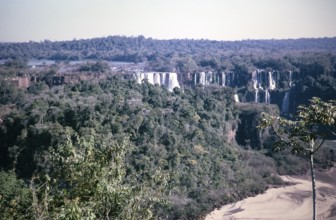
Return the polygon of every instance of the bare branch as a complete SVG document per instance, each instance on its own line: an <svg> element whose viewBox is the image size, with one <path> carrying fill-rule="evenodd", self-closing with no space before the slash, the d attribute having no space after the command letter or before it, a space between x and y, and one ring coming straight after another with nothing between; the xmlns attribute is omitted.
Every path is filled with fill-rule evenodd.
<svg viewBox="0 0 336 220"><path fill-rule="evenodd" d="M313 154L319 150L325 141L325 139L323 139L319 146L311 153Z"/></svg>
<svg viewBox="0 0 336 220"><path fill-rule="evenodd" d="M286 144L290 144L290 142L287 142L287 141L283 139L284 138L280 136L280 135L274 127L272 123L271 127L274 132L276 135L280 140L282 142Z"/></svg>

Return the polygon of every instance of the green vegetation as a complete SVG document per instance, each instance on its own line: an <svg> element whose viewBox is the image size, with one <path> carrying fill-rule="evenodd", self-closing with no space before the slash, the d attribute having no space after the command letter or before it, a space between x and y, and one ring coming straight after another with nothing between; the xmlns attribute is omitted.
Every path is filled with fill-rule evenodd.
<svg viewBox="0 0 336 220"><path fill-rule="evenodd" d="M336 101L323 102L318 98L315 97L310 101L310 105L306 107L304 106L299 107L298 118L297 120L293 121L282 118L278 116L272 116L264 114L260 128L264 128L270 126L278 138L274 145L275 150L284 150L288 146L293 154L300 154L307 155L310 160L310 167L312 184L313 198L313 219L316 220L316 192L314 168L314 156L316 153L322 146L327 138L336 137Z"/></svg>
<svg viewBox="0 0 336 220"><path fill-rule="evenodd" d="M301 157L294 157L288 152L275 155L271 145L278 137L268 130L260 132L256 129L262 111L274 115L280 111L276 105L269 105L245 103L235 103L233 97L237 91L242 101L246 99L251 70L258 68L281 71L296 70L291 91L296 104L304 104L313 94L325 101L335 93L336 61L334 51L335 39L229 42L182 40L161 41L143 38L107 37L109 38L76 41L9 44L0 44L0 58L18 58L6 60L0 67L0 217L11 219L198 219L216 207L264 192L269 185L283 184L276 174L300 174L309 171L309 163ZM170 92L160 86L147 83L139 84L129 78L132 71L120 70L124 75L111 69L106 60L113 60L143 63L143 67L149 70L176 71L184 84ZM235 88L216 86L190 86L192 79L189 74L198 71L225 71L234 71L239 82ZM315 153L314 162L319 167L328 168L335 160L335 148L325 147ZM25 59L39 59L43 58L59 60L55 64L33 67L26 66ZM283 97L282 90L288 89L288 82L282 81L278 76L281 88L273 93L281 103ZM95 59L81 65L70 65L66 60ZM31 83L27 89L26 80Z"/></svg>
<svg viewBox="0 0 336 220"><path fill-rule="evenodd" d="M109 194L101 195L101 189L109 184L115 187L115 193L110 198L119 198L121 207L128 208L124 204L131 204L130 199L134 195L135 203L141 201L140 211L151 210L154 216L166 216L170 219L185 218L194 219L219 205L263 192L269 184L281 183L275 177L276 169L272 160L257 152L242 149L236 145L233 134L237 126L238 114L232 98L233 90L221 87L188 89L183 92L176 88L172 94L163 88L145 83L141 85L114 77L100 82L85 82L37 90L33 93L26 93L26 100L19 105L12 106L8 114L2 116L0 131L1 155L1 168L5 171L15 170L18 177L30 182L27 186L33 199L29 209L32 213L26 213L24 209L17 212L46 218L55 215L71 215L103 217L97 214L97 210L111 210L106 214L111 217L125 214L122 208L118 208L112 202L110 207L102 207L96 202ZM123 145L123 150L129 153L124 155L118 176L112 170L117 169L114 155L118 153L118 145L114 142L129 140L129 144ZM154 197L166 200L166 205L155 205ZM74 213L69 213L70 207L74 209ZM146 198L151 198L147 205ZM134 215L140 214L136 209ZM162 178L155 177L163 174Z"/></svg>
<svg viewBox="0 0 336 220"><path fill-rule="evenodd" d="M252 86L249 82L251 78L251 73L257 69L268 71L274 71L274 78L277 82L276 89L270 92L272 104L276 104L281 108L285 91L291 90L289 101L289 113L295 115L298 106L308 104L308 100L315 96L325 101L332 99L336 91L336 65L335 52L336 38L301 39L291 40L255 40L233 41L187 40L157 40L141 36L135 37L109 36L109 37L84 40L53 42L47 40L42 42L12 43L0 43L0 58L4 59L6 70L0 70L1 76L7 75L12 76L22 76L28 72L30 76L38 76L39 80L49 81L47 85L52 86L52 76L66 75L70 72L74 76L93 74L97 77L105 74L110 75L109 67L106 61L120 61L134 63L134 70L143 69L147 71L172 71L177 73L180 83L184 86L190 87L194 83L193 74L202 71L206 72L210 71L214 73L233 72L234 76L231 80L231 86L235 87L241 101L252 101L254 93ZM32 69L23 71L27 60L33 60L49 59L57 62L45 69L44 76L40 71ZM63 67L71 61L88 61L78 68ZM121 68L112 73L127 73L128 68ZM288 77L288 71L292 71L292 80L290 89ZM75 79L76 82L84 79Z"/></svg>

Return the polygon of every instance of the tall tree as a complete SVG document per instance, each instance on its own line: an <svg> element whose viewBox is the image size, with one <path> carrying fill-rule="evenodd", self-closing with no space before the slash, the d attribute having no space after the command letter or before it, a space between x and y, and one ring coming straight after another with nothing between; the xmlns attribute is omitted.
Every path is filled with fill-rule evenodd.
<svg viewBox="0 0 336 220"><path fill-rule="evenodd" d="M310 105L306 106L300 106L298 112L298 116L296 120L288 120L281 117L264 114L264 116L259 127L262 128L271 127L278 139L274 144L275 150L283 150L289 147L292 153L297 154L301 153L310 157L310 168L312 185L313 201L313 219L316 220L316 190L314 168L314 155L323 145L326 139L336 136L336 100L327 101L326 103L315 97L310 100Z"/></svg>

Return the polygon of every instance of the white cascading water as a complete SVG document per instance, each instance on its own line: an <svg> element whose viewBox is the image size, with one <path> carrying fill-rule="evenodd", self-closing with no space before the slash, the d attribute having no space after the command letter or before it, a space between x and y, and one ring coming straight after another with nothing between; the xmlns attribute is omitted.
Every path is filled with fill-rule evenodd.
<svg viewBox="0 0 336 220"><path fill-rule="evenodd" d="M255 103L259 103L259 90L257 90L259 89L255 90Z"/></svg>
<svg viewBox="0 0 336 220"><path fill-rule="evenodd" d="M238 94L235 94L234 97L234 101L237 103L241 102L239 101L239 97Z"/></svg>
<svg viewBox="0 0 336 220"><path fill-rule="evenodd" d="M154 85L154 73L147 73L147 78L149 83Z"/></svg>
<svg viewBox="0 0 336 220"><path fill-rule="evenodd" d="M153 80L153 84L157 84L161 85L161 77L159 73L154 73Z"/></svg>
<svg viewBox="0 0 336 220"><path fill-rule="evenodd" d="M167 74L168 78L168 85L165 85L165 86L169 91L173 91L173 89L177 87L177 88L181 88L180 87L177 77L177 74L175 73L169 73Z"/></svg>
<svg viewBox="0 0 336 220"><path fill-rule="evenodd" d="M266 89L265 92L265 103L269 103L267 104L271 103L270 94L268 89Z"/></svg>
<svg viewBox="0 0 336 220"><path fill-rule="evenodd" d="M222 74L222 84L220 85L225 86L226 86L226 73L224 72L222 72L221 76Z"/></svg>
<svg viewBox="0 0 336 220"><path fill-rule="evenodd" d="M271 102L271 98L269 90L273 90L276 89L276 82L273 78L273 72L268 72L268 77L269 83L268 87L265 91L265 103L266 103L270 104Z"/></svg>
<svg viewBox="0 0 336 220"><path fill-rule="evenodd" d="M205 72L201 72L199 75L199 84L204 85L206 85L206 76Z"/></svg>
<svg viewBox="0 0 336 220"><path fill-rule="evenodd" d="M168 85L169 82L168 82L166 78L167 78L167 74L169 73L160 73L160 85L165 85L163 86Z"/></svg>
<svg viewBox="0 0 336 220"><path fill-rule="evenodd" d="M204 85L210 85L211 82L213 82L213 73L211 72L207 72L206 75L206 84Z"/></svg>
<svg viewBox="0 0 336 220"><path fill-rule="evenodd" d="M194 82L196 86L197 83L205 86L210 85L210 83L218 83L218 80L215 79L217 79L213 73L211 72L199 72L201 73L196 73L195 75ZM198 82L197 80L198 78Z"/></svg>
<svg viewBox="0 0 336 220"><path fill-rule="evenodd" d="M292 71L289 71L289 87L292 87Z"/></svg>
<svg viewBox="0 0 336 220"><path fill-rule="evenodd" d="M141 84L145 78L145 74L144 73L140 73L136 75L136 77L137 83Z"/></svg>
<svg viewBox="0 0 336 220"><path fill-rule="evenodd" d="M175 73L160 73L148 72L146 73L139 73L135 74L135 76L137 83L141 84L143 81L143 80L147 80L149 84L159 84L160 86L162 85L170 91L174 91L172 90L176 87L180 88L180 86L177 78L177 74Z"/></svg>
<svg viewBox="0 0 336 220"><path fill-rule="evenodd" d="M230 72L214 73L210 71L208 72L201 72L195 73L193 77L194 77L193 80L194 85L200 84L206 86L210 85L211 84L215 84L223 86L228 86L233 87L238 86L234 84L234 80L235 76L234 72Z"/></svg>
<svg viewBox="0 0 336 220"><path fill-rule="evenodd" d="M252 74L252 80L255 96L254 94L255 98L255 102L258 103L259 101L259 89L258 87L260 83L259 84L258 77L258 72L256 71L255 70Z"/></svg>
<svg viewBox="0 0 336 220"><path fill-rule="evenodd" d="M277 89L276 88L276 83L274 79L273 78L272 72L268 72L269 86L268 88L271 90Z"/></svg>
<svg viewBox="0 0 336 220"><path fill-rule="evenodd" d="M272 90L276 89L276 82L273 77L273 72L266 72L257 70L252 73L252 83L254 91L254 102L258 103L262 102L267 103L271 103L271 99L270 90ZM263 92L265 95L263 100L260 100L260 92ZM268 82L266 82L263 81L268 80ZM264 85L265 88L264 89L262 85ZM268 74L268 78L267 75L264 74Z"/></svg>
<svg viewBox="0 0 336 220"><path fill-rule="evenodd" d="M289 112L289 102L290 90L286 92L284 97L283 100L281 108L281 113L285 113ZM289 89L291 89L292 85L292 73L293 72L289 71Z"/></svg>
<svg viewBox="0 0 336 220"><path fill-rule="evenodd" d="M194 85L197 85L197 78L198 74L196 73L194 73Z"/></svg>

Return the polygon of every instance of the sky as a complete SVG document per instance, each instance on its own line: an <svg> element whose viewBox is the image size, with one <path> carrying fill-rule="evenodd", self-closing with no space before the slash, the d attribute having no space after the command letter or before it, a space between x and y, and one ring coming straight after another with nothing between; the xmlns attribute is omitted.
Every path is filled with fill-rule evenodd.
<svg viewBox="0 0 336 220"><path fill-rule="evenodd" d="M141 35L158 39L201 39L224 40L261 39L274 39L332 37L336 37L336 0L0 0L0 42L18 42L50 40L55 41L104 37L112 35L133 36Z"/></svg>

